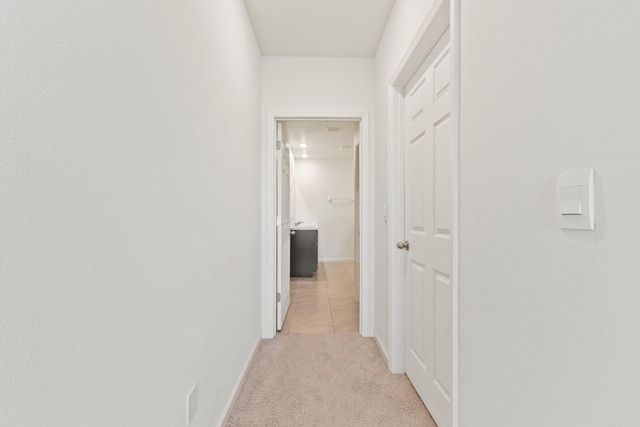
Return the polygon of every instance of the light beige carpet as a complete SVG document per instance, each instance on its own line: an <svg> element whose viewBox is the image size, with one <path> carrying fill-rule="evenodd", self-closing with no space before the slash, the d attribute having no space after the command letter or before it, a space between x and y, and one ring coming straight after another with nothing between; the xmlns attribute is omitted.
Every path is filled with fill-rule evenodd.
<svg viewBox="0 0 640 427"><path fill-rule="evenodd" d="M262 341L227 421L227 427L294 427L321 426L325 427L372 426L437 426L434 422L405 375L391 375L373 339L363 338L356 333L339 334L304 334L278 335L275 339Z"/></svg>

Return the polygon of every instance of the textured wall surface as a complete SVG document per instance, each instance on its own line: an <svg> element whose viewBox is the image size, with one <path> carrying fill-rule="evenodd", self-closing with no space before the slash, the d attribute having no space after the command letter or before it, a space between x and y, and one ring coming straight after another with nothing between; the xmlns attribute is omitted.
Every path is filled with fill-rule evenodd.
<svg viewBox="0 0 640 427"><path fill-rule="evenodd" d="M640 55L631 47L640 37L640 3L626 0L613 5L597 1L521 2L490 0L479 2L462 0L462 67L460 341L460 390L461 426L637 426L640 421L640 238L640 145L637 140L640 133ZM558 173L578 167L588 167L596 169L596 231L560 230L556 221L555 186Z"/></svg>
<svg viewBox="0 0 640 427"><path fill-rule="evenodd" d="M372 58L283 57L262 57L262 101L264 110L274 112L330 112L341 111L366 112L373 111L374 99L372 91L374 71Z"/></svg>
<svg viewBox="0 0 640 427"><path fill-rule="evenodd" d="M216 424L259 335L259 223L260 57L243 2L234 0L172 2L168 1L46 2L4 0L0 23L0 321L0 426L184 426L187 393L196 381L199 385L199 406L193 426L210 426Z"/></svg>

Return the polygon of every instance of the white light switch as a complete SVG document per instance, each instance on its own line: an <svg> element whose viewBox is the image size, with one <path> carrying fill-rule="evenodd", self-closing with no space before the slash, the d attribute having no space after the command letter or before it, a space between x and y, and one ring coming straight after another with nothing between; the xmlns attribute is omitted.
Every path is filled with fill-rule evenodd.
<svg viewBox="0 0 640 427"><path fill-rule="evenodd" d="M595 228L594 217L594 169L579 169L562 173L558 176L557 187L557 205L560 227L567 229L581 229L592 230Z"/></svg>
<svg viewBox="0 0 640 427"><path fill-rule="evenodd" d="M561 189L560 212L561 215L582 215L582 186L572 186L570 187L564 187Z"/></svg>

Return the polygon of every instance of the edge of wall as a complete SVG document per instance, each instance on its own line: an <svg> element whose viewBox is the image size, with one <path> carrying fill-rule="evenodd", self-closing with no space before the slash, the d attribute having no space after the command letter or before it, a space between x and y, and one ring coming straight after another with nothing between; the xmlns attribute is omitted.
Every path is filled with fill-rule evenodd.
<svg viewBox="0 0 640 427"><path fill-rule="evenodd" d="M383 346L377 334L378 333L374 333L374 341L376 345L384 359L387 367L389 366L389 359L388 355Z"/></svg>
<svg viewBox="0 0 640 427"><path fill-rule="evenodd" d="M234 406L240 391L245 381L250 367L256 355L260 342L262 341L261 334L259 334L249 356L235 385L222 413L222 416L220 420L216 425L218 427L222 427L226 425L229 417Z"/></svg>

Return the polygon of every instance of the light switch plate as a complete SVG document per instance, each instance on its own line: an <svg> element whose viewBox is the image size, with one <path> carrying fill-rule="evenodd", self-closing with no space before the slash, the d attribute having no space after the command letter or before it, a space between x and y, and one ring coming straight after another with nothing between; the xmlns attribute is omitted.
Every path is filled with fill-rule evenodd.
<svg viewBox="0 0 640 427"><path fill-rule="evenodd" d="M556 192L557 192L557 213L560 227L566 229L574 229L595 230L594 211L594 176L595 174L593 169L577 169L562 173L558 176Z"/></svg>

